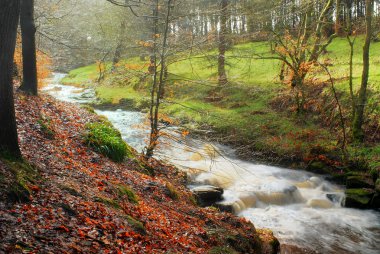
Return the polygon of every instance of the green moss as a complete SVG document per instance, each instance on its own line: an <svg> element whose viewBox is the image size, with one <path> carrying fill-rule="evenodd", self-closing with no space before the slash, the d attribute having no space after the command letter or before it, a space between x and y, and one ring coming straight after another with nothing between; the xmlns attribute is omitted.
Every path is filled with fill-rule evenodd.
<svg viewBox="0 0 380 254"><path fill-rule="evenodd" d="M356 188L358 189L347 189L346 192L347 195L351 195L362 196L371 195L372 191L370 190L365 189L361 188Z"/></svg>
<svg viewBox="0 0 380 254"><path fill-rule="evenodd" d="M134 157L132 150L132 148L125 143L122 138L120 132L107 122L102 122L98 123L91 123L86 126L86 131L84 134L84 140L86 144L92 147L97 151L117 162L121 162L125 157L132 158Z"/></svg>
<svg viewBox="0 0 380 254"><path fill-rule="evenodd" d="M125 185L118 185L117 188L117 193L118 197L124 200L125 198L131 203L138 204L138 201L139 199L137 195L134 191L127 186Z"/></svg>
<svg viewBox="0 0 380 254"><path fill-rule="evenodd" d="M37 122L40 126L41 130L46 137L50 139L53 139L55 135L55 132L52 126L51 119L43 116L41 116L40 119L37 120Z"/></svg>
<svg viewBox="0 0 380 254"><path fill-rule="evenodd" d="M368 205L370 202L372 198L374 191L372 190L366 189L362 189L347 189L346 192L346 204L348 200L349 202L353 201L356 202L364 206Z"/></svg>
<svg viewBox="0 0 380 254"><path fill-rule="evenodd" d="M126 216L126 219L131 227L137 232L141 234L146 234L146 230L143 223L139 221L131 216L127 215L129 216Z"/></svg>
<svg viewBox="0 0 380 254"><path fill-rule="evenodd" d="M112 199L101 197L95 197L94 200L96 202L102 203L107 206L110 207L117 209L121 209L121 208L120 204L116 201Z"/></svg>
<svg viewBox="0 0 380 254"><path fill-rule="evenodd" d="M39 178L39 175L37 169L25 161L20 160L18 161L3 160L10 171L11 175L12 175L12 179L5 179L5 175L3 178L4 183L8 186L5 191L7 198L9 202L26 202L30 201L31 190L29 189L29 185L36 185Z"/></svg>

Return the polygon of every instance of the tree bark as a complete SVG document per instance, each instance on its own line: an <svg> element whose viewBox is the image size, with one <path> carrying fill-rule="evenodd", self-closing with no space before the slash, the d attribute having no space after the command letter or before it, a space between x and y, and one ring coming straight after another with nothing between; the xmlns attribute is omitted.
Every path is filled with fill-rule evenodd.
<svg viewBox="0 0 380 254"><path fill-rule="evenodd" d="M18 144L18 139L14 105L13 88L12 74L13 68L13 59L14 55L19 14L20 0L2 0L0 3L0 68L0 151L6 155L16 158L21 158L21 153Z"/></svg>
<svg viewBox="0 0 380 254"><path fill-rule="evenodd" d="M228 81L227 78L225 67L225 54L227 46L227 42L226 37L228 29L227 27L228 11L228 0L222 0L221 3L221 14L220 23L219 41L218 46L219 50L218 61L218 82L219 86L223 86L227 84Z"/></svg>
<svg viewBox="0 0 380 254"><path fill-rule="evenodd" d="M371 40L371 36L372 32L371 28L373 8L373 0L366 0L366 12L365 16L366 20L366 32L365 43L363 47L363 68L361 84L357 101L355 115L352 128L354 140L358 142L363 142L364 138L364 133L362 128L364 121L364 113L367 100L367 91L369 71L369 55Z"/></svg>
<svg viewBox="0 0 380 254"><path fill-rule="evenodd" d="M33 95L37 95L38 91L37 90L38 85L37 74L36 51L35 38L36 29L34 21L34 0L21 0L20 24L21 28L22 45L23 67L23 82L20 88L22 90Z"/></svg>

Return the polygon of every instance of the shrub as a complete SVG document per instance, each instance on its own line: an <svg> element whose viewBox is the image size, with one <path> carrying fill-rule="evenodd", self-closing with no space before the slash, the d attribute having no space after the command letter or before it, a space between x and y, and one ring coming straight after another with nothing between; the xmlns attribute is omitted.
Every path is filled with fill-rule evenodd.
<svg viewBox="0 0 380 254"><path fill-rule="evenodd" d="M123 161L124 157L127 156L132 159L133 155L131 149L122 139L120 132L107 122L100 122L98 123L92 123L87 125L86 128L87 130L84 136L84 140L89 146L94 148L97 151L108 157L114 161L119 162Z"/></svg>

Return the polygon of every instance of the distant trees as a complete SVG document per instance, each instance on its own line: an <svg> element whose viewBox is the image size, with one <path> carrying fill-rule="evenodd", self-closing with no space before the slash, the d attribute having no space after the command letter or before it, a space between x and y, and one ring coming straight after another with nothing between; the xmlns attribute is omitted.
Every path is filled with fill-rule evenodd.
<svg viewBox="0 0 380 254"><path fill-rule="evenodd" d="M34 0L21 0L20 24L21 28L22 46L23 72L23 77L22 84L20 88L22 90L33 95L37 95L38 91L37 67L36 50L36 46L35 39L36 29L34 21Z"/></svg>
<svg viewBox="0 0 380 254"><path fill-rule="evenodd" d="M15 52L16 39L19 14L20 0L2 0L0 3L0 76L0 152L13 157L20 158L21 154L18 144L18 140L14 105L13 86L12 75L14 50Z"/></svg>

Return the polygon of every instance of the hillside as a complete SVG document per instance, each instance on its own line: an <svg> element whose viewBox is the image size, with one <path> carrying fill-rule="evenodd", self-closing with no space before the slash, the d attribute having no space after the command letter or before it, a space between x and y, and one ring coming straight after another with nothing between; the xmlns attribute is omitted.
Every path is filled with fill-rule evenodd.
<svg viewBox="0 0 380 254"><path fill-rule="evenodd" d="M120 163L116 163L86 145L84 137L88 123L95 122L102 123L104 120L85 109L69 104L56 101L48 96L32 97L16 92L16 108L21 149L25 161L14 161L10 158L1 158L0 166L0 252L11 253L215 253L276 253L273 249L279 246L270 231L257 229L244 219L209 208L201 208L196 205L193 196L185 186L186 182L184 175L175 168L153 159L143 163L134 155Z"/></svg>
<svg viewBox="0 0 380 254"><path fill-rule="evenodd" d="M336 174L342 170L334 168L340 157L339 146L342 136L335 103L328 77L321 69L315 68L307 78L307 94L306 113L301 117L296 117L290 86L281 82L279 78L280 66L278 60L258 59L256 54L269 55L269 44L261 41L235 45L227 53L227 70L230 84L216 91L216 79L217 68L215 60L216 51L198 52L189 57L181 55L173 57L173 63L169 65L169 82L165 90L165 98L160 111L174 119L176 123L186 127L194 134L201 130L213 131L211 137L221 142L234 145L242 157L260 159L289 166L305 168L312 161L320 156L328 157L323 162L329 164L323 169L315 169L321 173ZM99 83L95 81L98 75L96 64L74 70L62 81L67 84L95 86L99 102L97 106L134 108L145 111L149 104L149 78L146 74L148 63L137 58L132 58L121 61L114 72L107 72L104 80ZM380 57L377 53L380 49L380 43L373 43L371 48L370 91L368 107L368 121L365 127L367 135L365 145L359 147L350 142L347 148L353 162L346 170L357 170L369 173L371 167L375 172L379 170L380 162L379 99L380 69L376 67L380 61ZM333 78L343 110L348 136L350 131L350 107L348 77L348 63L349 49L348 42L343 38L336 38L328 48L321 61L326 62ZM355 91L359 88L361 72L363 37L359 36L356 40L353 59L354 69L353 78ZM367 161L369 165L361 165L355 161ZM107 64L108 71L111 64Z"/></svg>

